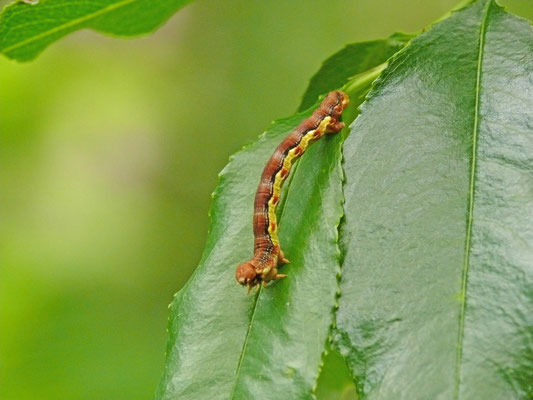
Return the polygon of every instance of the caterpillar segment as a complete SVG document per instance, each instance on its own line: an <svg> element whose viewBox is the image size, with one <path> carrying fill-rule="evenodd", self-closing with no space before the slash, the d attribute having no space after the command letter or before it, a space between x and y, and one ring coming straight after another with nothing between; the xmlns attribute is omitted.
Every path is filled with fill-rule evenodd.
<svg viewBox="0 0 533 400"><path fill-rule="evenodd" d="M249 287L249 291L254 287L259 287L262 282L264 286L272 280L277 280L287 276L278 272L279 267L289 262L280 248L276 208L279 203L282 185L287 178L293 165L307 150L308 146L326 134L338 133L344 126L340 119L342 113L349 103L349 97L342 91L333 91L326 96L318 108L281 142L267 163L263 170L255 197L253 221L254 243L254 254L251 260L239 265L236 270L236 278L239 284Z"/></svg>

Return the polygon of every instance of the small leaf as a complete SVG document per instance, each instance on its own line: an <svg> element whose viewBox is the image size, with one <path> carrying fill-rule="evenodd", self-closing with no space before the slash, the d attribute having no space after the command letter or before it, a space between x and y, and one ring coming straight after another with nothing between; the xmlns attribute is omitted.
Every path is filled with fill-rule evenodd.
<svg viewBox="0 0 533 400"><path fill-rule="evenodd" d="M415 39L394 58L378 80L344 144L345 191L345 219L341 231L341 246L344 258L336 342L354 374L361 399L527 399L533 396L533 63L533 31L529 23L505 12L491 0L482 0L458 12Z"/></svg>
<svg viewBox="0 0 533 400"><path fill-rule="evenodd" d="M178 10L192 0L95 0L91 1L77 0L41 0L36 4L31 4L16 2L6 6L0 15L0 52L10 58L20 61L27 61L33 59L50 44L71 32L85 28L89 28L106 33L123 36L131 36L150 32L157 28Z"/></svg>
<svg viewBox="0 0 533 400"><path fill-rule="evenodd" d="M350 44L341 50L326 59L319 70L311 79L308 87L303 97L299 110L305 110L314 104L318 96L345 85L348 79L356 75L374 68L381 64L385 63L391 56L404 47L407 42L416 35L397 33L388 38L371 41Z"/></svg>

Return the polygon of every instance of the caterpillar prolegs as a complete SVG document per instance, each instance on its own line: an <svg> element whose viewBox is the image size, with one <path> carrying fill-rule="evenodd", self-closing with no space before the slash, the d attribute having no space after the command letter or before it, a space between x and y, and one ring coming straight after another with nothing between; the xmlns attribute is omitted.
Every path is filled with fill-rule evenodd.
<svg viewBox="0 0 533 400"><path fill-rule="evenodd" d="M344 123L339 120L342 113L349 103L348 95L340 91L334 91L329 93L310 117L301 122L299 126L280 143L264 168L255 197L253 222L254 242L254 254L252 259L238 266L236 270L236 279L243 286L248 285L250 289L255 286L285 277L286 275L278 273L278 267L289 262L281 251L278 236L278 227L276 215L276 207L279 202L282 185L287 177L293 164L306 150L309 145L327 133L337 133L344 127Z"/></svg>

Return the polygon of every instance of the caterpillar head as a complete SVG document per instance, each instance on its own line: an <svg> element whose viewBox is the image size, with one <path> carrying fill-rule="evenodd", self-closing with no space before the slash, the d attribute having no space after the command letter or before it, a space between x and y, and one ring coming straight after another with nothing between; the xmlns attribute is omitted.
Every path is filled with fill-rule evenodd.
<svg viewBox="0 0 533 400"><path fill-rule="evenodd" d="M330 92L324 102L326 104L332 104L333 108L331 112L331 117L338 121L344 109L348 106L349 102L349 98L344 92L340 91L333 91L335 92Z"/></svg>
<svg viewBox="0 0 533 400"><path fill-rule="evenodd" d="M252 260L242 264L237 267L236 272L236 278L239 284L244 286L248 285L250 288L260 283L262 279L261 273L258 275L255 264L254 260Z"/></svg>

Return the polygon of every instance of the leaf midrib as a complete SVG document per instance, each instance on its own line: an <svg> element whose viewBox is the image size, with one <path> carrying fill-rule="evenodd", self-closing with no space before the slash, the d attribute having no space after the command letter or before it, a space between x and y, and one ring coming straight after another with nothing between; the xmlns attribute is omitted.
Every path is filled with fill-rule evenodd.
<svg viewBox="0 0 533 400"><path fill-rule="evenodd" d="M30 37L26 39L7 47L1 50L5 53L9 52L54 34L83 23L87 21L95 18L106 13L125 6L139 0L123 0L116 3L110 5L92 13L88 14L84 16L70 21L38 34Z"/></svg>
<svg viewBox="0 0 533 400"><path fill-rule="evenodd" d="M228 400L233 400L235 392L239 378L241 368L245 355L247 348L249 336L252 329L258 302L260 296L263 290L263 285L260 285L258 291L256 295L251 317L249 325L246 334L236 370L233 384L231 393ZM292 186L291 183L293 178L296 174L296 171L300 164L301 160L301 157L293 167L291 173L287 182L287 190L285 194L285 201L278 206L279 210L279 214L280 228L285 205L289 198L290 190Z"/></svg>
<svg viewBox="0 0 533 400"><path fill-rule="evenodd" d="M466 295L468 279L468 273L470 265L470 257L472 234L475 182L477 159L477 148L479 125L480 97L482 65L484 47L487 21L490 7L492 4L492 0L488 0L487 4L482 22L480 28L478 44L479 42L476 76L474 117L474 123L472 137L472 155L470 169L469 196L468 203L467 221L465 245L465 253L463 265L461 282L459 323L455 371L455 380L454 399L458 400L460 391L461 376L463 349L465 322L466 304Z"/></svg>
<svg viewBox="0 0 533 400"><path fill-rule="evenodd" d="M259 297L263 288L262 284L259 288L255 298L249 325L247 330L241 351L235 374L234 382L231 393L229 397L230 400L234 398L235 391L236 389L241 367L246 351L249 337L253 324L257 307Z"/></svg>

